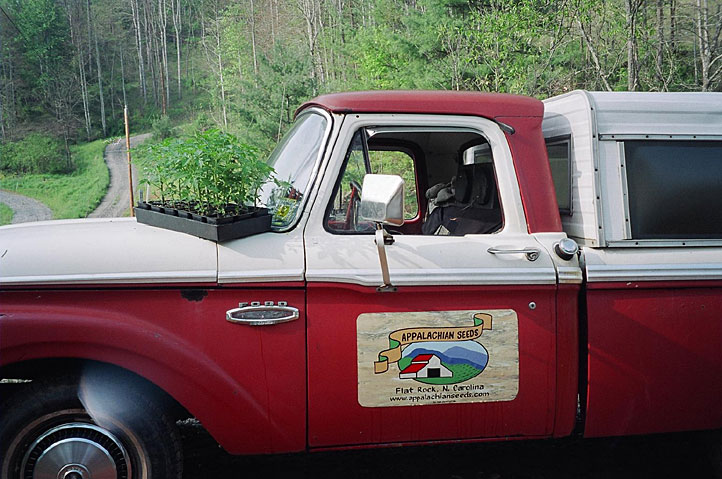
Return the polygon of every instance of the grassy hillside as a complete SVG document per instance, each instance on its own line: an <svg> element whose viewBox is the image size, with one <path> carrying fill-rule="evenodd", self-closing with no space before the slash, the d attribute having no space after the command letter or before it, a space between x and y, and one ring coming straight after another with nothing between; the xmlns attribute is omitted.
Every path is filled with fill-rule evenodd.
<svg viewBox="0 0 722 479"><path fill-rule="evenodd" d="M93 142L71 147L72 156L77 168L74 173L68 175L56 174L29 174L21 176L6 175L0 178L0 188L34 198L48 206L52 210L54 219L77 218L85 217L96 208L104 196L109 184L109 173L103 158L103 154L107 141L102 139Z"/></svg>
<svg viewBox="0 0 722 479"><path fill-rule="evenodd" d="M9 207L4 204L0 203L0 225L9 224L12 220L13 216L13 212Z"/></svg>

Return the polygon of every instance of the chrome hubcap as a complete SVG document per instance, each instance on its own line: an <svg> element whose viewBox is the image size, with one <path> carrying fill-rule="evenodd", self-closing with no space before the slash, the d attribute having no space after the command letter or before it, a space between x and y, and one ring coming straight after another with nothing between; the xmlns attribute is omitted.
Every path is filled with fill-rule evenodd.
<svg viewBox="0 0 722 479"><path fill-rule="evenodd" d="M52 428L39 436L29 449L22 463L22 479L128 479L131 475L129 457L121 442L110 431L92 424L82 423L69 423Z"/></svg>

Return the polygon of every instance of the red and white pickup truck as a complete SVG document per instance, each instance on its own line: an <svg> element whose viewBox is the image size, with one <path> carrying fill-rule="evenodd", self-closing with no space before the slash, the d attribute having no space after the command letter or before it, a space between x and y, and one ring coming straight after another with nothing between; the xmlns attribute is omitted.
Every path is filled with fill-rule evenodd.
<svg viewBox="0 0 722 479"><path fill-rule="evenodd" d="M722 429L722 93L597 93L577 91L544 101L512 95L450 92L369 92L323 95L300 107L295 124L269 159L282 182L267 184L260 197L274 213L273 231L219 243L138 223L132 218L44 222L0 227L0 392L1 478L177 478L182 474L176 419L193 415L230 454L251 454L452 441L561 437L580 431L588 437Z"/></svg>

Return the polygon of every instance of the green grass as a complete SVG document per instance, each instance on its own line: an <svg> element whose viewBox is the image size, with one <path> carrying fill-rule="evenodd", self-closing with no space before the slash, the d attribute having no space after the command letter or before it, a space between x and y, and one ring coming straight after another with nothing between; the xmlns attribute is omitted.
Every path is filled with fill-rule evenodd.
<svg viewBox="0 0 722 479"><path fill-rule="evenodd" d="M0 178L0 188L34 198L48 206L52 210L54 219L77 218L84 218L97 207L105 194L109 184L109 173L103 158L103 153L108 140L98 140L93 142L71 147L71 153L77 168L75 172L69 175L49 174L32 174L20 176L7 175Z"/></svg>
<svg viewBox="0 0 722 479"><path fill-rule="evenodd" d="M12 220L13 216L13 210L4 204L0 202L0 225L10 224Z"/></svg>

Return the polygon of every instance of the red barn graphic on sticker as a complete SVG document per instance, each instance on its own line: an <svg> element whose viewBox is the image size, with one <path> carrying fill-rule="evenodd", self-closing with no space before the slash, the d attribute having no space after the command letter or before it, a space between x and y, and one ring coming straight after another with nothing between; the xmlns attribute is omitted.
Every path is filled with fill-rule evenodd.
<svg viewBox="0 0 722 479"><path fill-rule="evenodd" d="M399 379L431 378L452 377L453 375L452 371L442 364L438 356L431 354L420 354L413 358L410 365L404 369L399 374Z"/></svg>

